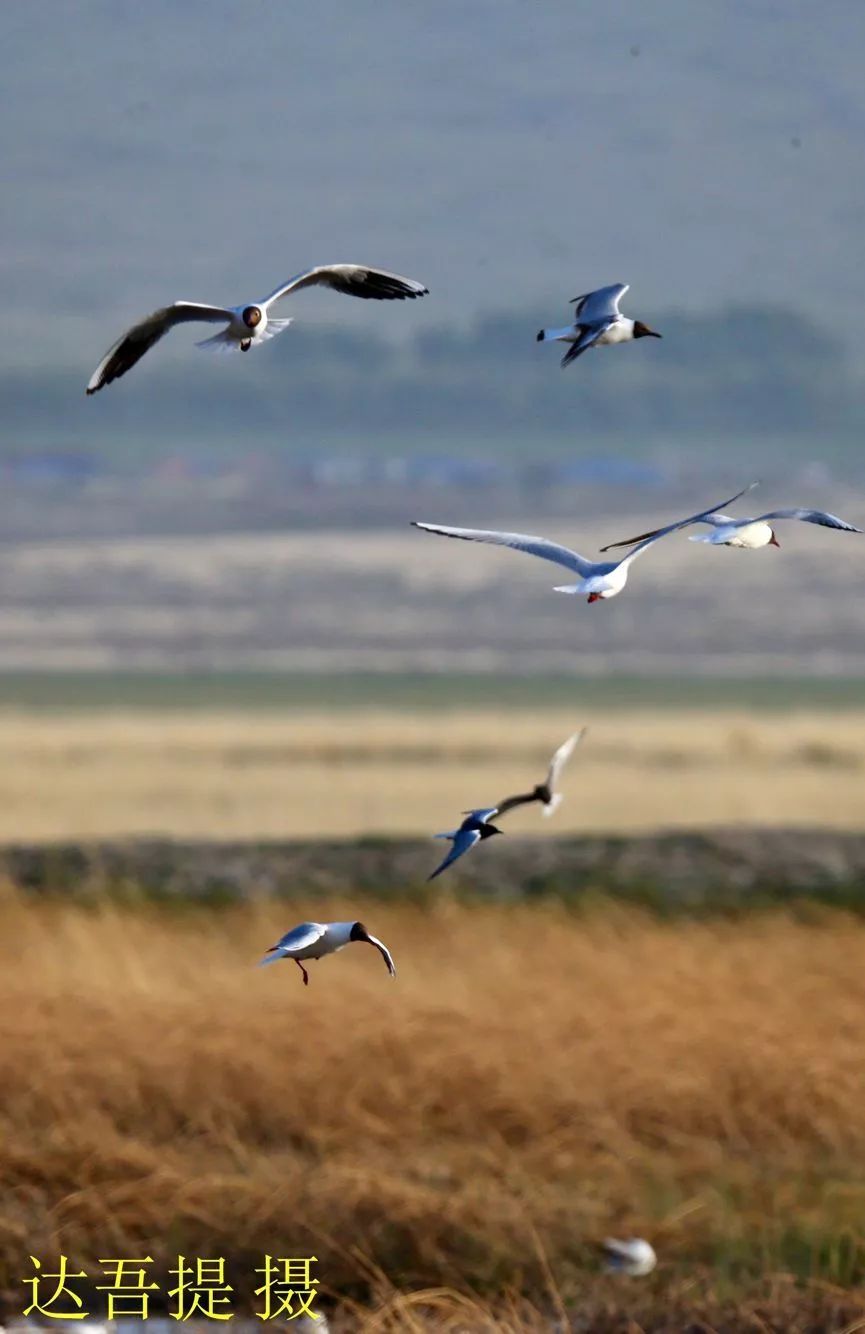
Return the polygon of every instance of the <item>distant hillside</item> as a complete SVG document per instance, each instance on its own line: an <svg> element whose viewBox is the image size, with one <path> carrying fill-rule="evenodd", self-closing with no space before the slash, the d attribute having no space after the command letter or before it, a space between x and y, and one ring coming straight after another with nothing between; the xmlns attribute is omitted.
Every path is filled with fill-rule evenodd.
<svg viewBox="0 0 865 1334"><path fill-rule="evenodd" d="M300 454L326 445L346 453L433 451L443 455L517 443L524 455L595 455L599 442L614 443L617 455L648 456L664 446L725 441L725 451L755 460L792 457L838 461L857 454L865 423L865 383L842 338L790 309L729 308L717 313L689 316L667 308L650 312L664 340L590 353L572 367L559 369L560 345L538 345L533 339L540 322L565 318L564 310L529 308L486 314L465 328L438 323L398 346L368 332L313 328L291 331L249 357L213 359L192 348L188 329L175 334L121 381L90 400L83 395L84 375L38 371L0 372L4 409L0 459L35 449L93 450L120 459L130 450L157 455L204 445L258 453Z"/></svg>

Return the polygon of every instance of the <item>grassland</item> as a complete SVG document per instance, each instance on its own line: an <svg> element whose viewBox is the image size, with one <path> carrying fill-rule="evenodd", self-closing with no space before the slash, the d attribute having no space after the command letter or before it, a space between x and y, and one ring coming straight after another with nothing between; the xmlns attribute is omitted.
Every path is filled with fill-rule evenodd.
<svg viewBox="0 0 865 1334"><path fill-rule="evenodd" d="M92 1269L98 1256L151 1254L161 1275L178 1254L229 1256L241 1302L263 1253L317 1254L321 1277L357 1329L550 1329L557 1309L577 1310L592 1329L682 1330L700 1312L713 1329L852 1329L865 1310L854 1289L865 1281L865 1064L861 1054L865 1003L865 924L835 913L807 926L777 914L732 924L659 923L632 911L608 909L576 918L559 907L467 908L443 899L432 910L376 904L367 923L394 950L399 976L391 983L376 953L360 946L312 968L308 990L293 966L251 967L287 923L273 904L177 912L30 901L8 892L0 903L0 1177L0 1286L8 1309L20 1309L20 1272L27 1255L66 1253ZM599 1276L592 1243L608 1233L647 1235L661 1255L658 1273L641 1285ZM307 915L355 916L358 904L315 902Z"/></svg>
<svg viewBox="0 0 865 1334"><path fill-rule="evenodd" d="M588 723L591 732L564 775L565 801L552 826L543 825L532 808L507 817L512 832L625 832L738 824L851 828L861 825L865 737L865 711L856 707L749 709L740 704L713 707L633 704L585 699L574 686L569 701L552 692L538 701L439 702L437 707L384 708L380 701L278 706L264 700L251 707L249 685L244 703L125 702L113 707L8 707L0 711L0 842L151 835L217 839L420 834L451 827L456 812L524 789L543 777L551 751L571 730Z"/></svg>

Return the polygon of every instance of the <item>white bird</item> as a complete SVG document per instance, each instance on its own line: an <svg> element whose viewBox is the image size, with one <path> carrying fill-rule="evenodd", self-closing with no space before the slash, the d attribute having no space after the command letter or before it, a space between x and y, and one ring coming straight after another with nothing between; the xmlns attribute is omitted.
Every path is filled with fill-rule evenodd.
<svg viewBox="0 0 865 1334"><path fill-rule="evenodd" d="M629 289L629 285L617 283L574 298L575 308L573 324L557 329L539 330L536 341L562 341L571 344L560 364L564 368L590 348L615 344L645 337L662 338L661 334L640 321L636 321L619 314L619 302Z"/></svg>
<svg viewBox="0 0 865 1334"><path fill-rule="evenodd" d="M308 286L326 286L345 294L365 299L386 300L414 299L428 294L428 289L420 282L381 270L355 264L336 264L311 268L282 284L261 301L232 307L220 307L181 300L155 311L130 328L107 352L89 381L86 391L88 396L125 374L175 325L199 321L227 326L218 333L196 345L221 351L249 351L288 327L292 320L271 318L268 310L275 302Z"/></svg>
<svg viewBox="0 0 865 1334"><path fill-rule="evenodd" d="M697 522L709 524L715 530L710 533L689 536L690 541L755 550L768 545L781 547L770 521L782 519L794 519L842 531L862 533L862 530L831 514L817 510L795 508L777 510L754 517L735 518L721 512L701 517ZM604 552L619 547L631 545L655 534L647 533L600 548Z"/></svg>
<svg viewBox="0 0 865 1334"><path fill-rule="evenodd" d="M339 951L351 942L367 942L379 950L392 977L396 972L392 957L383 943L369 933L363 923L358 921L324 923L308 922L299 925L288 932L272 947L260 962L259 967L283 959L293 959L302 971L304 985L308 985L309 978L302 961L320 959L325 956Z"/></svg>
<svg viewBox="0 0 865 1334"><path fill-rule="evenodd" d="M639 1277L647 1275L657 1266L657 1256L652 1246L643 1238L632 1238L625 1240L606 1238L601 1247L606 1257L606 1272L611 1273L622 1273L632 1277Z"/></svg>
<svg viewBox="0 0 865 1334"><path fill-rule="evenodd" d="M500 817L510 810L522 805L537 802L541 803L543 816L550 817L562 802L562 796L556 789L562 769L578 744L589 730L585 727L564 741L553 754L545 781L535 786L531 791L509 797L498 803L497 813Z"/></svg>
<svg viewBox="0 0 865 1334"><path fill-rule="evenodd" d="M627 581L630 563L634 558L667 534L689 525L730 504L755 486L756 481L735 496L697 514L659 529L643 540L621 560L601 563L590 561L572 550L543 538L523 534L447 527L418 522L414 522L412 526L447 537L505 546L542 558L580 574L580 581L574 584L555 587L555 591L571 594L586 594L589 603L614 597L623 590Z"/></svg>
<svg viewBox="0 0 865 1334"><path fill-rule="evenodd" d="M490 822L498 811L497 807L478 809L464 813L467 817L457 830L434 835L434 837L452 840L452 846L446 857L428 878L428 882L435 878L454 862L461 857L480 841L503 832Z"/></svg>

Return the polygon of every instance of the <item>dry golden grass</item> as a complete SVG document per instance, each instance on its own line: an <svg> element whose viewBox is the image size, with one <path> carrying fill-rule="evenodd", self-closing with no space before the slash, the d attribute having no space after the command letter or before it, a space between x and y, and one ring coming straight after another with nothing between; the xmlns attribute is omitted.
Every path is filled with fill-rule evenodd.
<svg viewBox="0 0 865 1334"><path fill-rule="evenodd" d="M372 832L423 833L449 826L455 811L526 788L543 776L552 748L584 722L592 730L564 776L565 802L555 820L554 830L613 832L740 823L856 828L862 819L862 772L865 767L865 712L802 712L776 716L733 710L583 711L576 686L574 707L410 713L371 711L182 714L158 711L56 715L0 713L0 841L157 834L213 838L348 836ZM536 809L510 815L508 826L518 832L541 828Z"/></svg>
<svg viewBox="0 0 865 1334"><path fill-rule="evenodd" d="M10 893L0 905L0 1172L6 1188L0 1207L0 1260L7 1299L20 1303L20 1268L27 1255L66 1253L91 1266L98 1256L152 1254L161 1270L178 1255L226 1255L248 1276L264 1254L316 1254L329 1291L362 1303L366 1329L548 1329L557 1301L598 1313L592 1329L614 1329L623 1309L650 1328L685 1329L660 1322L689 1307L718 1311L759 1279L780 1285L778 1300L804 1301L778 1273L843 1287L865 1276L865 1058L865 924L836 915L810 927L776 914L733 924L662 924L614 909L577 919L555 904L504 909L460 907L443 897L435 910L365 905L363 915L394 951L399 977L390 982L376 952L357 946L312 968L308 989L289 963L258 971L251 965L290 921L276 904L177 912L25 901ZM644 1234L656 1245L662 1264L644 1286L593 1276L592 1241L606 1234ZM434 1288L432 1325L404 1294ZM327 904L327 916L355 916L357 905Z"/></svg>

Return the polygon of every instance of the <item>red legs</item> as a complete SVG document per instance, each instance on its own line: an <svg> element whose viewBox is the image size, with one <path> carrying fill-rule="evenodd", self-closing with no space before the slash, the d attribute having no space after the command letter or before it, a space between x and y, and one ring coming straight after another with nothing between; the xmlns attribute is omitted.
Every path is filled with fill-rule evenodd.
<svg viewBox="0 0 865 1334"><path fill-rule="evenodd" d="M303 975L303 984L308 987L309 981L308 974L302 963L299 960L295 959L295 962L300 969Z"/></svg>

